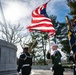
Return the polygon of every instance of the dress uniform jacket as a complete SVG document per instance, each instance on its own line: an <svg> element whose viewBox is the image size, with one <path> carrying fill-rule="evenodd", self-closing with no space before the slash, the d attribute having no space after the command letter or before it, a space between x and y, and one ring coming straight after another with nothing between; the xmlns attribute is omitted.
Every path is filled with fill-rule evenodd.
<svg viewBox="0 0 76 75"><path fill-rule="evenodd" d="M29 75L31 71L32 62L32 58L29 53L25 53L21 54L19 59L17 71L19 72L21 68L21 71L22 75Z"/></svg>
<svg viewBox="0 0 76 75"><path fill-rule="evenodd" d="M64 69L61 64L61 54L57 49L52 56L52 60L53 68L54 72L53 75L63 75Z"/></svg>
<svg viewBox="0 0 76 75"><path fill-rule="evenodd" d="M55 51L54 52L52 56L51 55L52 59L52 63L53 65L57 65L57 64L61 63L61 53L57 50Z"/></svg>

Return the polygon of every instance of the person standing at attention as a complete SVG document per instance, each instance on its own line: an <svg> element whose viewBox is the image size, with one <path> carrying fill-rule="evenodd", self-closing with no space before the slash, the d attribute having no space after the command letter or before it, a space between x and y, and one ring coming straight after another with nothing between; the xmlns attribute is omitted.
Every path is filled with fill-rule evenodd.
<svg viewBox="0 0 76 75"><path fill-rule="evenodd" d="M18 65L17 72L20 72L21 69L21 74L24 75L30 75L31 71L32 62L32 58L29 53L28 51L28 47L24 47L26 48L23 48L23 52L20 56L19 58Z"/></svg>
<svg viewBox="0 0 76 75"><path fill-rule="evenodd" d="M52 59L53 69L54 72L53 75L63 75L64 69L62 66L61 62L61 58L62 56L60 52L59 51L58 49L57 51L58 46L59 45L56 44L52 45L52 51L51 55Z"/></svg>

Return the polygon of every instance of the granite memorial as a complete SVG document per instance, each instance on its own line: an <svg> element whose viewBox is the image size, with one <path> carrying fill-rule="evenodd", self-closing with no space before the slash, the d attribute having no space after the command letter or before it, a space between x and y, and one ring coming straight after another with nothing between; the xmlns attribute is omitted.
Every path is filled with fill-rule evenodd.
<svg viewBox="0 0 76 75"><path fill-rule="evenodd" d="M14 45L3 40L0 40L0 75L16 75L17 61L16 53L17 49L18 48Z"/></svg>

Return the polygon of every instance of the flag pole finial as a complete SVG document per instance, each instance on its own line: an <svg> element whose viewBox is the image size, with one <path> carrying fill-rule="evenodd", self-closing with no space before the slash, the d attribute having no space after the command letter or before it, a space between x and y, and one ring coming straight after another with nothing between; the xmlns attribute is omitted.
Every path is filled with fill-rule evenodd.
<svg viewBox="0 0 76 75"><path fill-rule="evenodd" d="M51 1L52 0L49 0L47 3Z"/></svg>

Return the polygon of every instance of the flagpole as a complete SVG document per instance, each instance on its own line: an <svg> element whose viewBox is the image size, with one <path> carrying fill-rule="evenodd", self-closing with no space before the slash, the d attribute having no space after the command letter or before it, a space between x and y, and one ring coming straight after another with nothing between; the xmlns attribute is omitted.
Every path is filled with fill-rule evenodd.
<svg viewBox="0 0 76 75"><path fill-rule="evenodd" d="M36 40L35 40L29 50L29 53L31 53L33 47L36 42Z"/></svg>
<svg viewBox="0 0 76 75"><path fill-rule="evenodd" d="M49 49L50 51L50 37L48 35L48 37Z"/></svg>
<svg viewBox="0 0 76 75"><path fill-rule="evenodd" d="M45 3L48 3L52 0L50 0Z"/></svg>
<svg viewBox="0 0 76 75"><path fill-rule="evenodd" d="M50 2L52 0L47 1Z"/></svg>
<svg viewBox="0 0 76 75"><path fill-rule="evenodd" d="M6 36L8 42L8 38L7 31L8 33L7 25L5 17L2 6L1 0L0 1L0 8L3 20L4 24L2 25L5 25L6 29Z"/></svg>

